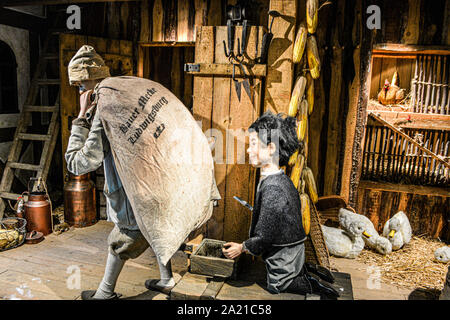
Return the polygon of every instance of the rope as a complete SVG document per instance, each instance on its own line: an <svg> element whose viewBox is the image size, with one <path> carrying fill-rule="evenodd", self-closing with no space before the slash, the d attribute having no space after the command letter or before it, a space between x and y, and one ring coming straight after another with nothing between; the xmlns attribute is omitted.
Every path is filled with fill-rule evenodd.
<svg viewBox="0 0 450 320"><path fill-rule="evenodd" d="M49 196L46 185L45 181L41 178L43 177L39 177L38 180L38 186L42 181L42 183L44 187L47 198L50 204L50 216L52 228L52 232L54 232L53 215L52 202Z"/></svg>
<svg viewBox="0 0 450 320"><path fill-rule="evenodd" d="M412 83L417 84L422 84L431 85L439 87L445 86L443 87L448 87L449 85L445 83L438 83L428 82L416 80L412 79L414 80L411 80Z"/></svg>

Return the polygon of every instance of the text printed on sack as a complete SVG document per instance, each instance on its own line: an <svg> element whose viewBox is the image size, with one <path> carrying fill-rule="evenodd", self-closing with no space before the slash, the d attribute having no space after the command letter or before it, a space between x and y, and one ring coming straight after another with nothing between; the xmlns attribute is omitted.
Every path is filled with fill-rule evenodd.
<svg viewBox="0 0 450 320"><path fill-rule="evenodd" d="M156 116L160 110L164 105L168 104L168 100L163 96L155 103L151 107L151 111L146 115L144 120L132 133L127 139L131 144L135 144L143 133L148 127L152 123L155 121ZM133 123L137 118L140 113L144 110L147 104L150 99L157 91L153 88L147 89L146 93L139 98L138 103L140 108L135 108L130 116L125 123L118 126L123 134L127 134L131 127ZM165 125L162 122L156 129L153 135L156 140L165 129Z"/></svg>

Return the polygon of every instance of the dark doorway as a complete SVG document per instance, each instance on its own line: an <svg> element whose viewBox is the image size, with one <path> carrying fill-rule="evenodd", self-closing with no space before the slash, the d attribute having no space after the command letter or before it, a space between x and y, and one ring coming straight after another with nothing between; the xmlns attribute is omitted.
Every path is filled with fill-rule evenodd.
<svg viewBox="0 0 450 320"><path fill-rule="evenodd" d="M0 41L0 109L0 114L11 113L18 113L18 102L17 79L17 65L14 53L10 47L4 42Z"/></svg>

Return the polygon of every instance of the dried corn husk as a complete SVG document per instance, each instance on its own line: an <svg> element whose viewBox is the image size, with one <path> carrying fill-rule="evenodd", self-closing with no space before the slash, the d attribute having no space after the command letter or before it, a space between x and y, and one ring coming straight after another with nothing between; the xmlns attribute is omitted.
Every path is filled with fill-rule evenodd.
<svg viewBox="0 0 450 320"><path fill-rule="evenodd" d="M377 266L381 271L382 282L393 284L397 286L412 289L422 288L432 290L442 290L449 264L442 263L435 260L434 252L437 248L441 247L445 244L439 240L421 236L413 236L410 242L401 249L393 252L388 255L381 255L377 252L371 249L362 251L356 260L370 266Z"/></svg>
<svg viewBox="0 0 450 320"><path fill-rule="evenodd" d="M315 181L314 176L311 169L307 167L306 166L303 170L302 177L305 181L306 185L306 189L308 194L309 195L311 200L314 204L318 202L318 197L316 185Z"/></svg>
<svg viewBox="0 0 450 320"><path fill-rule="evenodd" d="M307 34L308 32L306 26L304 22L301 22L298 29L294 45L293 52L293 63L300 63L306 46L307 38Z"/></svg>
<svg viewBox="0 0 450 320"><path fill-rule="evenodd" d="M310 73L307 73L306 79L307 78L306 97L308 104L308 115L310 115L312 113L314 105L314 80L311 75Z"/></svg>
<svg viewBox="0 0 450 320"><path fill-rule="evenodd" d="M290 157L289 162L288 160L288 165L291 166L295 165L298 155L299 151L297 149L297 151L293 153Z"/></svg>
<svg viewBox="0 0 450 320"><path fill-rule="evenodd" d="M310 34L314 34L316 30L318 22L318 9L319 1L317 0L307 0L306 5L306 18L308 31Z"/></svg>
<svg viewBox="0 0 450 320"><path fill-rule="evenodd" d="M307 158L308 156L308 148L309 134L308 130L309 128L306 129L305 138L303 152L304 157ZM309 122L308 125L309 127Z"/></svg>
<svg viewBox="0 0 450 320"><path fill-rule="evenodd" d="M297 80L293 90L291 96L288 113L289 116L295 117L298 111L299 104L303 97L305 91L306 85L306 79L304 76L300 76Z"/></svg>
<svg viewBox="0 0 450 320"><path fill-rule="evenodd" d="M293 168L292 168L290 177L296 189L298 188L299 183L303 169L304 163L304 158L302 155L298 155L297 159Z"/></svg>
<svg viewBox="0 0 450 320"><path fill-rule="evenodd" d="M311 75L313 79L318 79L320 75L320 71L321 67L320 59L318 51L317 43L314 35L312 35L307 38L307 57L308 65Z"/></svg>
<svg viewBox="0 0 450 320"><path fill-rule="evenodd" d="M302 193L301 195L300 193L301 208L302 222L304 230L307 235L310 233L310 223L311 219L310 210L310 203L308 195L304 193Z"/></svg>
<svg viewBox="0 0 450 320"><path fill-rule="evenodd" d="M303 99L300 105L300 108L297 116L298 124L297 131L297 135L298 139L300 142L304 140L308 125L308 104L306 100L307 99Z"/></svg>

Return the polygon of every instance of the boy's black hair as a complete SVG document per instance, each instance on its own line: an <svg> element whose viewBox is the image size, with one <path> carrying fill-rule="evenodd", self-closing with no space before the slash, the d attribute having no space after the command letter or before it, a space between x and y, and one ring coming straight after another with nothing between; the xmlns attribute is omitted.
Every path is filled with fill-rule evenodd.
<svg viewBox="0 0 450 320"><path fill-rule="evenodd" d="M297 127L296 118L288 116L284 119L281 114L274 115L271 111L267 111L256 120L249 128L249 132L254 131L258 133L258 137L265 145L269 145L273 140L276 145L279 157L279 165L283 166L287 165L290 157L297 149L303 150L303 144L299 142L296 131ZM278 137L278 146L276 140L276 134Z"/></svg>

